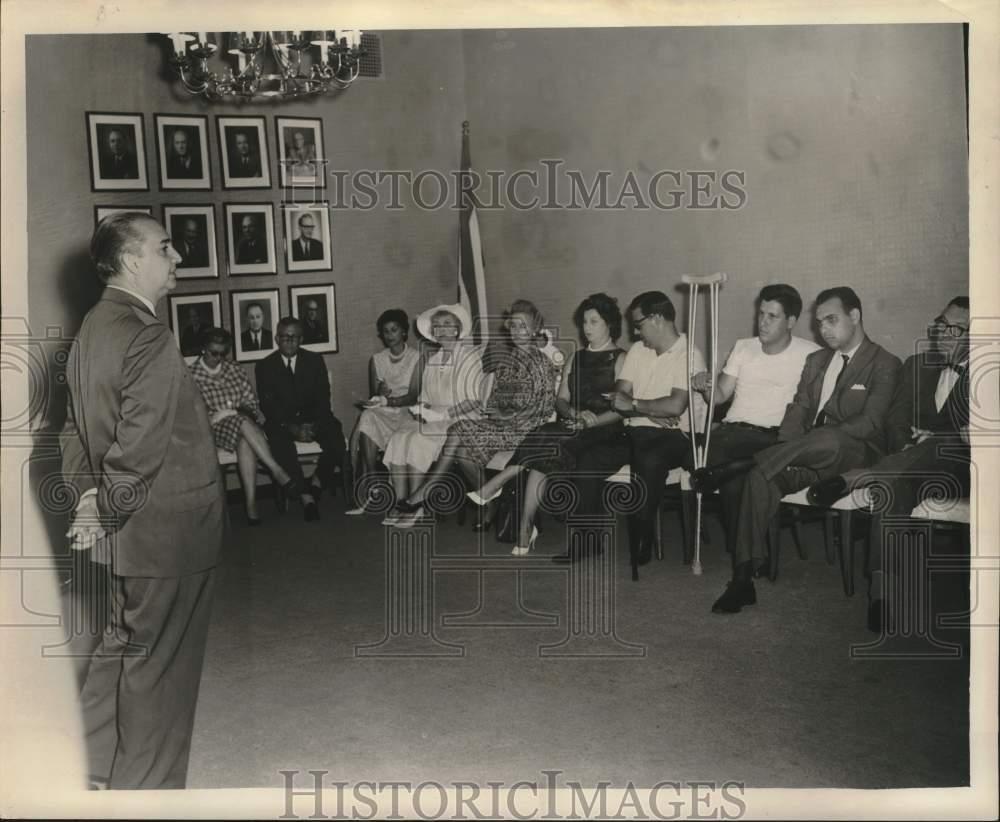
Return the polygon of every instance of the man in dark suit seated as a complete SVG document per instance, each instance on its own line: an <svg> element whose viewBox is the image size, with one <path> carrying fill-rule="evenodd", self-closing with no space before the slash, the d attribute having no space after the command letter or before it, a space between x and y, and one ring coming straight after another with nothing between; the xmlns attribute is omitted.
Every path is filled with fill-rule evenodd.
<svg viewBox="0 0 1000 822"><path fill-rule="evenodd" d="M968 430L969 417L968 334L970 321L968 297L961 296L953 299L930 326L932 349L928 352L911 355L901 368L899 385L886 424L889 454L869 469L856 469L819 482L810 487L807 498L815 504L829 505L855 488L878 484L886 492L871 523L872 545L868 568L870 576L868 626L873 632L881 633L888 611L885 599L882 573L884 561L883 529L885 517L907 517L921 501L928 487L951 487L957 496L968 494L970 484Z"/></svg>
<svg viewBox="0 0 1000 822"><path fill-rule="evenodd" d="M130 147L123 130L115 128L109 131L107 137L107 144L101 154L99 163L101 172L101 177L105 179L138 179L138 162L135 154Z"/></svg>
<svg viewBox="0 0 1000 822"><path fill-rule="evenodd" d="M249 303L246 309L246 328L241 334L241 346L244 351L251 351L270 350L274 347L272 333L270 329L264 327L264 311L260 303Z"/></svg>
<svg viewBox="0 0 1000 822"><path fill-rule="evenodd" d="M300 321L292 316L281 319L277 328L278 350L256 364L257 393L266 419L264 426L274 457L303 491L301 497L306 522L320 518L316 502L324 485L329 487L333 481L335 467L343 465L345 442L341 423L331 412L329 378L322 356L301 348L302 328ZM316 472L307 484L299 464L295 447L295 442L317 442L323 451Z"/></svg>
<svg viewBox="0 0 1000 822"><path fill-rule="evenodd" d="M189 137L184 129L178 128L173 133L167 160L167 176L172 179L198 179L202 177L201 160L200 156L192 151Z"/></svg>
<svg viewBox="0 0 1000 822"><path fill-rule="evenodd" d="M175 249L182 258L177 268L203 268L209 265L208 247L197 219L189 218L184 220L181 236L174 239L173 244Z"/></svg>
<svg viewBox="0 0 1000 822"><path fill-rule="evenodd" d="M884 424L896 387L900 360L867 337L863 328L861 302L854 290L843 286L824 290L816 298L816 319L827 348L808 355L794 399L787 408L779 430L778 443L755 454L753 458L695 471L692 484L701 491L712 490L738 472L746 472L740 503L733 557L733 579L711 610L718 613L734 613L757 601L752 574L766 563L766 540L769 524L778 511L781 497L852 468L873 465L886 451Z"/></svg>
<svg viewBox="0 0 1000 822"><path fill-rule="evenodd" d="M324 256L324 248L322 242L313 238L315 227L315 219L313 215L307 212L300 217L298 221L300 236L292 242L292 261L303 261L322 260Z"/></svg>
<svg viewBox="0 0 1000 822"><path fill-rule="evenodd" d="M230 176L239 178L260 177L262 173L260 158L253 152L248 135L241 131L234 134L234 146L235 150L230 156Z"/></svg>

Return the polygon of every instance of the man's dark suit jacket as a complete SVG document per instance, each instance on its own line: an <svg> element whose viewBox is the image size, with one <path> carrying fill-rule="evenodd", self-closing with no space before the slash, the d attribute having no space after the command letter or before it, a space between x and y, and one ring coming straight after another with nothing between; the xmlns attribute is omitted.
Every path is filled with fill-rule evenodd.
<svg viewBox="0 0 1000 822"><path fill-rule="evenodd" d="M93 560L105 563L111 560L113 573L127 577L177 577L202 571L217 565L225 529L225 502L208 413L199 389L191 377L171 333L139 300L117 289L106 289L97 305L87 314L71 350L67 373L71 415L61 437L64 475L81 492L96 488L99 511L117 518L112 558L103 542L95 550Z"/></svg>
<svg viewBox="0 0 1000 822"><path fill-rule="evenodd" d="M308 250L303 251L301 244L301 239L293 240L292 249L292 257L293 261L322 260L324 255L323 243L314 239L310 241Z"/></svg>
<svg viewBox="0 0 1000 822"><path fill-rule="evenodd" d="M256 238L251 240L243 239L239 241L236 251L236 264L241 265L263 263L267 262L267 246L265 241Z"/></svg>
<svg viewBox="0 0 1000 822"><path fill-rule="evenodd" d="M329 335L325 323L310 324L308 321L303 321L302 327L303 329L303 335L302 342L305 344L329 342Z"/></svg>
<svg viewBox="0 0 1000 822"><path fill-rule="evenodd" d="M241 337L241 343L243 351L262 350L269 350L273 349L273 339L271 330L263 327L260 332L260 346L254 346L250 329L243 331Z"/></svg>
<svg viewBox="0 0 1000 822"><path fill-rule="evenodd" d="M259 157L255 155L249 155L246 167L243 166L241 155L236 154L230 158L230 177L239 178L257 177L262 176L262 170Z"/></svg>
<svg viewBox="0 0 1000 822"><path fill-rule="evenodd" d="M109 153L102 154L99 165L102 179L135 179L139 178L137 156L128 150L122 157L121 161L116 166L114 156Z"/></svg>
<svg viewBox="0 0 1000 822"><path fill-rule="evenodd" d="M174 242L175 251L183 258L178 264L178 268L201 268L209 266L209 258L207 244L199 242L195 245L189 255L187 251L186 243L182 240L178 240Z"/></svg>
<svg viewBox="0 0 1000 822"><path fill-rule="evenodd" d="M209 327L202 324L196 328L189 325L184 328L181 334L180 341L180 347L182 356L192 356L200 354L202 347L202 336Z"/></svg>
<svg viewBox="0 0 1000 822"><path fill-rule="evenodd" d="M934 357L927 354L917 354L909 357L901 368L899 385L887 419L888 453L900 452L911 440L911 426L940 434L957 434L969 422L969 380L967 371L959 377L940 412L936 409L935 396L942 369L935 361Z"/></svg>
<svg viewBox="0 0 1000 822"><path fill-rule="evenodd" d="M865 337L847 366L838 385L824 407L826 414L825 427L832 428L863 444L869 452L868 461L886 453L885 421L897 387L899 359L877 344ZM825 347L808 355L794 399L787 407L779 431L778 444L757 455L757 462L767 476L772 476L788 465L793 465L807 434L816 429L814 421L818 413L826 369L833 357L841 353Z"/></svg>
<svg viewBox="0 0 1000 822"><path fill-rule="evenodd" d="M190 165L185 166L179 155L172 153L167 157L167 175L172 179L197 179L202 177L201 160L197 154L190 154Z"/></svg>
<svg viewBox="0 0 1000 822"><path fill-rule="evenodd" d="M291 423L320 422L332 418L329 377L322 355L300 348L297 353L294 379L286 368L279 350L258 362L255 368L256 384L262 412L269 422L284 425Z"/></svg>

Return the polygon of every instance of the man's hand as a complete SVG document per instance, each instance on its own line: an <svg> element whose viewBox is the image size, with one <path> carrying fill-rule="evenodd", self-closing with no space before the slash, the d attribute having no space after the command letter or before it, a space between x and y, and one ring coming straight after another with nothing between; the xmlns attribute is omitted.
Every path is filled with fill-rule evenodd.
<svg viewBox="0 0 1000 822"><path fill-rule="evenodd" d="M694 390L706 395L710 392L712 385L712 376L707 370L696 374L691 377L691 388Z"/></svg>
<svg viewBox="0 0 1000 822"><path fill-rule="evenodd" d="M74 514L72 523L66 534L72 550L87 550L108 535L100 523L96 493L83 498L78 505Z"/></svg>
<svg viewBox="0 0 1000 822"><path fill-rule="evenodd" d="M911 426L911 431L914 445L921 443L930 437L933 433L932 431Z"/></svg>
<svg viewBox="0 0 1000 822"><path fill-rule="evenodd" d="M621 412L629 412L633 410L632 402L634 398L630 395L620 391L612 391L608 397L614 410Z"/></svg>
<svg viewBox="0 0 1000 822"><path fill-rule="evenodd" d="M680 417L676 416L669 416L667 417L652 417L648 418L658 426L666 428L678 428L680 424Z"/></svg>
<svg viewBox="0 0 1000 822"><path fill-rule="evenodd" d="M578 420L582 423L582 427L586 428L594 426L597 422L597 415L593 412L589 410L583 410L578 416Z"/></svg>

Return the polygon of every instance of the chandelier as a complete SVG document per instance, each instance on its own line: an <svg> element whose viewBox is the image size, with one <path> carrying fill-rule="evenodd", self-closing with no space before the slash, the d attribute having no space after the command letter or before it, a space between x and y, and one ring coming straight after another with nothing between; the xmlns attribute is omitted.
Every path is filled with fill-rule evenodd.
<svg viewBox="0 0 1000 822"><path fill-rule="evenodd" d="M361 29L320 31L284 31L209 33L170 33L166 35L174 47L170 63L187 92L214 101L233 99L247 101L258 99L288 99L344 89L356 80L360 72L360 60L366 53L361 47ZM209 59L219 51L226 41L223 57L228 56L230 64L220 75L210 70Z"/></svg>

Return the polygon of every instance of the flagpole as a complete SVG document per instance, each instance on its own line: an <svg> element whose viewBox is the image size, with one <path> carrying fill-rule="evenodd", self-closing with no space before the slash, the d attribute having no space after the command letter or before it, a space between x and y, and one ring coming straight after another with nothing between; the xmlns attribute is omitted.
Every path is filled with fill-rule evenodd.
<svg viewBox="0 0 1000 822"><path fill-rule="evenodd" d="M471 182L470 125L468 120L462 122L461 181L461 199L459 245L458 301L469 313L473 321L473 341L477 345L487 340L489 335L485 287L485 274L478 220Z"/></svg>

